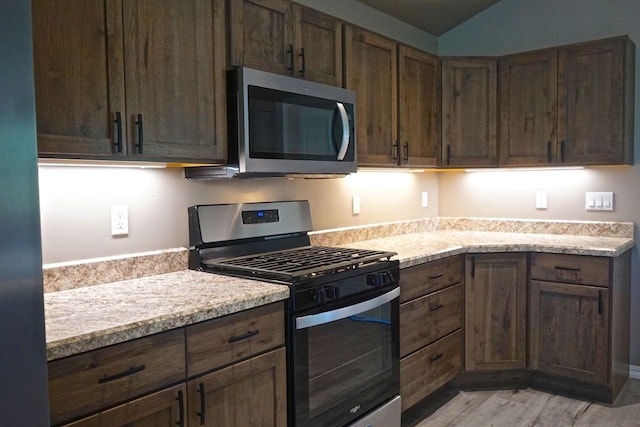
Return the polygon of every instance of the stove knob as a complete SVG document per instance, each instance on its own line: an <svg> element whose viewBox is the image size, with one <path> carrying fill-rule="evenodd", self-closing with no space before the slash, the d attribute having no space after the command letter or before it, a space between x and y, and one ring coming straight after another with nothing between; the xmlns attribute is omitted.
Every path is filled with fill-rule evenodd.
<svg viewBox="0 0 640 427"><path fill-rule="evenodd" d="M367 285L375 287L382 287L393 283L393 277L389 271L385 271L381 272L367 275Z"/></svg>
<svg viewBox="0 0 640 427"><path fill-rule="evenodd" d="M333 286L329 286L324 289L326 297L327 300L334 301L339 299L339 289Z"/></svg>
<svg viewBox="0 0 640 427"><path fill-rule="evenodd" d="M311 296L313 301L318 304L324 304L326 301L326 294L323 288L319 289L316 289L311 291Z"/></svg>

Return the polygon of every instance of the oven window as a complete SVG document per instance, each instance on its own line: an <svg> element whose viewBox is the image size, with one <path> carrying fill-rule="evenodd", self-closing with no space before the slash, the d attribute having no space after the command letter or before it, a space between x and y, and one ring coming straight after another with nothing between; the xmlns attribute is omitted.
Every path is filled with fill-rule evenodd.
<svg viewBox="0 0 640 427"><path fill-rule="evenodd" d="M299 424L308 425L336 425L352 419L357 419L374 406L397 393L397 325L392 325L394 306L397 299L374 309L343 319L296 331L304 348L296 354L295 374L298 385L296 389L296 409Z"/></svg>

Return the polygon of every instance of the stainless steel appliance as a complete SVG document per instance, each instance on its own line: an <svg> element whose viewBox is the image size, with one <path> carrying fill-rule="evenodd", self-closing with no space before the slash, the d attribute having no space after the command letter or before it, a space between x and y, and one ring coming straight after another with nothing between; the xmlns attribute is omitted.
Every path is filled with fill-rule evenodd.
<svg viewBox="0 0 640 427"><path fill-rule="evenodd" d="M389 259L396 253L358 249L311 246L308 234L311 229L310 209L307 201L225 205L202 205L189 208L190 245L190 268L203 271L252 278L285 284L290 287L287 315L288 403L290 426L342 426L351 424L385 427L400 426L399 383L399 274L398 261Z"/></svg>
<svg viewBox="0 0 640 427"><path fill-rule="evenodd" d="M42 272L35 121L33 62L31 27L31 1L9 0L2 2L0 17L0 38L3 42L0 48L0 169L0 393L0 426L49 426Z"/></svg>
<svg viewBox="0 0 640 427"><path fill-rule="evenodd" d="M239 177L304 175L341 176L356 171L356 161L355 92L349 90L276 74L245 68L236 68L228 72L228 128L229 132L228 165L224 167L205 167L184 169L187 178Z"/></svg>

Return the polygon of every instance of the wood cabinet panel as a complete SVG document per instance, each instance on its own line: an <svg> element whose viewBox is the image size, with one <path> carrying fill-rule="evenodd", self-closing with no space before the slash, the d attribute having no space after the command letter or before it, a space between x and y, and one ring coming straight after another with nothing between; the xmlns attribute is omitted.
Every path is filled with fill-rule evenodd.
<svg viewBox="0 0 640 427"><path fill-rule="evenodd" d="M527 269L526 254L477 254L466 256L465 273L465 367L466 371L504 369L520 369L526 367L526 287Z"/></svg>
<svg viewBox="0 0 640 427"><path fill-rule="evenodd" d="M604 257L599 257L575 255L557 254L531 253L531 278L544 281L551 281L609 287L610 281L610 273L611 259Z"/></svg>
<svg viewBox="0 0 640 427"><path fill-rule="evenodd" d="M400 165L413 166L438 166L440 156L440 63L437 57L407 46L400 45L398 53L399 93L399 111L398 115L399 121Z"/></svg>
<svg viewBox="0 0 640 427"><path fill-rule="evenodd" d="M403 357L460 328L462 324L463 300L463 286L459 284L402 304L400 308L400 356Z"/></svg>
<svg viewBox="0 0 640 427"><path fill-rule="evenodd" d="M299 5L293 5L293 34L295 54L295 75L305 79L340 87L343 85L343 71L342 24L338 19Z"/></svg>
<svg viewBox="0 0 640 427"><path fill-rule="evenodd" d="M286 355L284 347L255 357L193 380L188 383L189 405L189 424L209 426L286 426L287 421L286 390Z"/></svg>
<svg viewBox="0 0 640 427"><path fill-rule="evenodd" d="M282 303L275 303L213 320L192 325L186 328L186 347L187 369L189 377L205 372L279 346L284 345L284 308Z"/></svg>
<svg viewBox="0 0 640 427"><path fill-rule="evenodd" d="M608 329L609 295L608 289L586 286L546 282L532 280L530 294L530 315L529 324L530 346L530 363L532 369L573 379L607 385L609 380L608 358L609 348Z"/></svg>
<svg viewBox="0 0 640 427"><path fill-rule="evenodd" d="M463 259L461 255L451 257L407 268L402 270L400 280L400 302L402 303L452 285L458 283L462 280L463 268Z"/></svg>
<svg viewBox="0 0 640 427"><path fill-rule="evenodd" d="M457 331L445 337L401 360L400 367L400 390L402 397L402 409L404 410L412 406L453 379L461 371L462 361L462 331Z"/></svg>
<svg viewBox="0 0 640 427"><path fill-rule="evenodd" d="M381 166L398 165L399 151L397 133L397 47L395 42L373 33L349 26L345 26L345 48L346 88L357 92L357 117L358 165Z"/></svg>
<svg viewBox="0 0 640 427"><path fill-rule="evenodd" d="M122 115L122 126L126 126L124 114L124 83L122 57L121 1L75 0L34 0L32 6L36 111L39 155L43 157L67 156L74 157L101 157L118 155L116 136L113 129L117 111ZM126 134L123 138L123 150L121 154L126 154Z"/></svg>
<svg viewBox="0 0 640 427"><path fill-rule="evenodd" d="M500 75L500 119L501 124L500 143L500 164L507 166L538 165L551 163L555 160L557 139L557 50L520 54L503 58L499 61Z"/></svg>
<svg viewBox="0 0 640 427"><path fill-rule="evenodd" d="M186 386L182 384L127 403L72 423L64 425L67 427L111 427L118 426L141 427L176 426L186 426Z"/></svg>
<svg viewBox="0 0 640 427"><path fill-rule="evenodd" d="M216 145L223 141L223 136L216 124L216 120L224 120L223 110L214 111L218 102L223 102L225 98L216 92L222 91L222 86L216 87L216 78L221 79L221 75L215 73L216 67L221 71L224 67L224 51L220 52L215 40L221 33L222 22L212 0L178 1L149 0L143 1L125 0L123 4L126 98L126 108L129 126L130 153L150 159L164 159L209 161L217 158L222 148Z"/></svg>
<svg viewBox="0 0 640 427"><path fill-rule="evenodd" d="M293 60L292 17L291 3L286 0L230 0L230 40L231 64L253 68L276 73L293 75Z"/></svg>
<svg viewBox="0 0 640 427"><path fill-rule="evenodd" d="M476 167L497 166L497 63L495 59L456 59L451 58L442 60L442 167Z"/></svg>
<svg viewBox="0 0 640 427"><path fill-rule="evenodd" d="M184 330L179 329L138 339L120 344L53 361L48 364L49 382L49 395L51 422L56 424L138 396L144 393L185 379Z"/></svg>
<svg viewBox="0 0 640 427"><path fill-rule="evenodd" d="M633 88L625 77L628 67L625 61L634 61L635 48L631 50L630 55L625 55L628 41L624 38L618 38L593 43L567 47L559 50L558 65L558 103L560 154L560 162L564 164L608 164L633 163L632 150L633 143L629 126L633 119L625 109L629 109L629 104L624 102L625 98L634 96L624 92Z"/></svg>

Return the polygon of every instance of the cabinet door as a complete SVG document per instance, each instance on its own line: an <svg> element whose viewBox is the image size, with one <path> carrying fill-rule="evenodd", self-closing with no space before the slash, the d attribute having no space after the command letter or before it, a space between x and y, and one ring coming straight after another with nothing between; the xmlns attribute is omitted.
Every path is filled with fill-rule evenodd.
<svg viewBox="0 0 640 427"><path fill-rule="evenodd" d="M124 87L122 55L121 10L121 1L75 0L33 0L32 6L37 128L39 157L54 157L105 158L126 154L126 120L124 108ZM117 144L117 128L114 133L116 115L121 118L120 127L123 131L119 150Z"/></svg>
<svg viewBox="0 0 640 427"><path fill-rule="evenodd" d="M64 427L112 427L117 426L140 427L175 426L186 426L186 391L185 384L177 386L143 397L83 419L66 425Z"/></svg>
<svg viewBox="0 0 640 427"><path fill-rule="evenodd" d="M447 59L442 61L442 167L476 167L497 166L496 141L496 126L497 68L495 59Z"/></svg>
<svg viewBox="0 0 640 427"><path fill-rule="evenodd" d="M398 55L399 61L399 107L400 135L399 140L401 147L400 164L410 166L437 166L440 155L440 133L439 126L440 108L440 66L437 58L421 51L405 46L400 46Z"/></svg>
<svg viewBox="0 0 640 427"><path fill-rule="evenodd" d="M394 165L398 163L399 148L397 138L397 54L396 43L379 35L345 25L346 88L357 91L357 127L358 165L381 166Z"/></svg>
<svg viewBox="0 0 640 427"><path fill-rule="evenodd" d="M294 75L294 51L292 37L292 10L291 3L287 0L230 0L230 42L231 65L243 66L280 74Z"/></svg>
<svg viewBox="0 0 640 427"><path fill-rule="evenodd" d="M533 166L549 164L557 161L556 153L557 145L557 50L515 55L501 59L499 63L500 75L500 116L501 128L499 149L501 166Z"/></svg>
<svg viewBox="0 0 640 427"><path fill-rule="evenodd" d="M565 48L559 51L558 66L560 161L567 164L612 164L633 163L632 145L633 141L629 126L633 122L632 104L625 105L625 100L633 99L633 85L625 80L625 67L634 66L624 62L633 59L633 52L625 58L626 44L629 40L620 38Z"/></svg>
<svg viewBox="0 0 640 427"><path fill-rule="evenodd" d="M513 369L526 368L526 254L483 254L467 256L465 266L465 367L466 371Z"/></svg>
<svg viewBox="0 0 640 427"><path fill-rule="evenodd" d="M193 380L188 383L189 397L189 425L220 426L286 426L287 421L286 404L287 395L286 382L286 357L284 347L255 357Z"/></svg>
<svg viewBox="0 0 640 427"><path fill-rule="evenodd" d="M609 293L608 289L589 286L555 283L532 280L530 292L530 317L529 321L530 359L531 368L537 370L578 380L606 385L608 381L608 321Z"/></svg>
<svg viewBox="0 0 640 427"><path fill-rule="evenodd" d="M330 85L341 87L343 83L342 72L342 24L338 19L299 5L293 5L294 24L293 29L295 56L295 75L302 78Z"/></svg>
<svg viewBox="0 0 640 427"><path fill-rule="evenodd" d="M123 0L126 97L131 152L139 158L180 161L216 161L224 157L223 117L226 104L222 89L224 82L224 46L222 36L224 29L221 10L224 2L220 0L197 0L188 2L177 0Z"/></svg>

